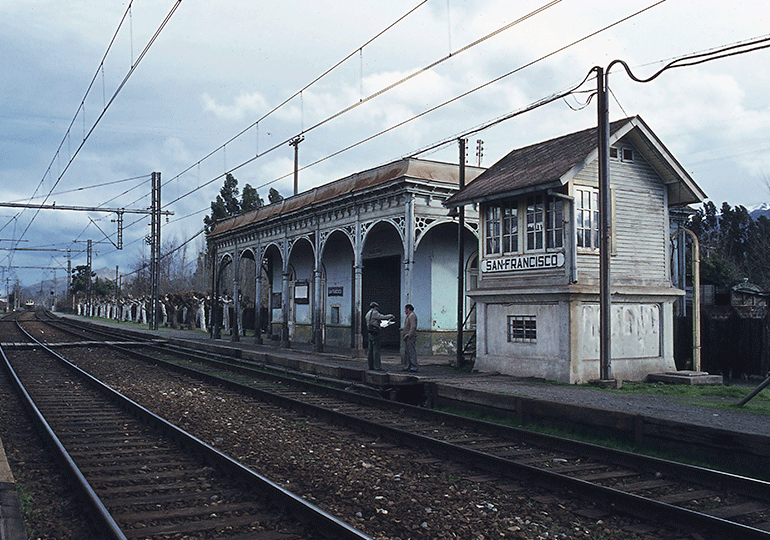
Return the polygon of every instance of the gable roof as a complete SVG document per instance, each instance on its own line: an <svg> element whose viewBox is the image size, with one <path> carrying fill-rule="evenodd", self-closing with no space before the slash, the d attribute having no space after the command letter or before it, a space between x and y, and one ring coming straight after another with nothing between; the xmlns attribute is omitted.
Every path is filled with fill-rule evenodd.
<svg viewBox="0 0 770 540"><path fill-rule="evenodd" d="M514 150L496 163L444 203L448 207L454 207L491 200L498 200L534 191L560 188L588 164L598 158L598 126L585 130ZM611 122L609 131L610 145L626 136L656 171L669 189L669 205L687 204L699 202L707 197L639 116Z"/></svg>

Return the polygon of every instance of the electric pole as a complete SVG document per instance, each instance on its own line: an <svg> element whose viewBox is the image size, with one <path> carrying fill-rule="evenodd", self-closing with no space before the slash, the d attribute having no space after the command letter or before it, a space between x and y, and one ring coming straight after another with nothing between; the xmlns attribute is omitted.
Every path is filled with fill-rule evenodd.
<svg viewBox="0 0 770 540"><path fill-rule="evenodd" d="M598 177L599 185L600 227L600 355L600 380L611 380L611 289L610 285L611 275L610 271L611 215L611 197L609 170L609 118L607 92L604 69L596 66L597 77L598 109L598 154L599 166Z"/></svg>
<svg viewBox="0 0 770 540"><path fill-rule="evenodd" d="M304 141L304 136L298 135L289 142L289 145L294 147L294 195L298 195L298 148L300 143Z"/></svg>
<svg viewBox="0 0 770 540"><path fill-rule="evenodd" d="M160 202L161 174L158 172L152 172L151 232L150 236L151 254L150 268L151 278L151 295L149 325L151 330L158 330L157 314L160 272L160 248L161 244L160 229Z"/></svg>

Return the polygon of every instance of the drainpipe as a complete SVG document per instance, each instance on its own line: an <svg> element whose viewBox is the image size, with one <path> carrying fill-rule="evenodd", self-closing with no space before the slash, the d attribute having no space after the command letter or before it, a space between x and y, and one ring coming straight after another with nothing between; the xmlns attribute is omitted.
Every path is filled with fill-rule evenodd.
<svg viewBox="0 0 770 540"><path fill-rule="evenodd" d="M699 372L701 367L701 343L700 306L700 256L699 243L697 237L693 231L684 227L680 227L671 236L672 241L680 232L684 232L690 236L693 242L692 246L693 252L692 257L693 289L693 370Z"/></svg>
<svg viewBox="0 0 770 540"><path fill-rule="evenodd" d="M464 338L463 334L465 290L464 275L465 270L464 263L464 206L457 207L458 217L458 232L457 239L458 261L457 288L457 338L455 365L456 368L462 367L464 360ZM459 141L459 179L458 192L462 190L465 186L465 181L466 171L465 167L466 145L466 139L460 137Z"/></svg>

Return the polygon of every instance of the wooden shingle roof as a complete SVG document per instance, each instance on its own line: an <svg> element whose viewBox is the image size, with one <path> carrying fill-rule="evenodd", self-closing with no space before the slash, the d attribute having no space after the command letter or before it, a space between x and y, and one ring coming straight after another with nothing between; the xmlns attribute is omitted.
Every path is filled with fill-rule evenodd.
<svg viewBox="0 0 770 540"><path fill-rule="evenodd" d="M597 157L598 128L595 127L521 148L512 151L447 200L445 206L454 207L491 200L500 200L529 192L560 188L572 177ZM637 116L610 123L609 135L611 143L626 135L658 172L671 191L671 185L677 185L676 196L671 197L670 204L682 204L702 201L705 195L641 119Z"/></svg>

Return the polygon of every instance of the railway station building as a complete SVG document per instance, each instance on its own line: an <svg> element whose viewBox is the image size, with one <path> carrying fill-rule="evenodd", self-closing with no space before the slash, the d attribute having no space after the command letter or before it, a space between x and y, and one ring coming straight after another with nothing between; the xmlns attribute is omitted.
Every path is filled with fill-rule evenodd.
<svg viewBox="0 0 770 540"><path fill-rule="evenodd" d="M480 222L478 274L468 295L476 305L476 370L577 383L600 379L598 148L597 128L592 128L512 151L444 202L446 207L478 208ZM671 285L671 209L702 201L706 196L649 127L639 116L613 122L610 126L611 252L611 372L613 379L640 380L650 373L675 371L673 337L673 303L685 292Z"/></svg>
<svg viewBox="0 0 770 540"><path fill-rule="evenodd" d="M381 337L383 347L399 348L404 304L413 303L418 317L418 354L455 354L457 322L458 220L450 217L443 203L459 189L459 165L407 158L331 182L239 216L217 222L207 236L209 251L215 262L212 287L215 297L232 302L231 313L249 313L249 317L234 317L232 339L240 339L243 327L256 331L257 340L272 339L289 348L294 343L312 344L316 350L350 350L353 356L361 356L366 345L362 322L371 302L378 301L381 312L395 315L398 323L383 330ZM477 270L478 214L472 209L467 212L462 234L465 243L464 260L469 281ZM484 169L466 166L465 179L470 182Z"/></svg>

